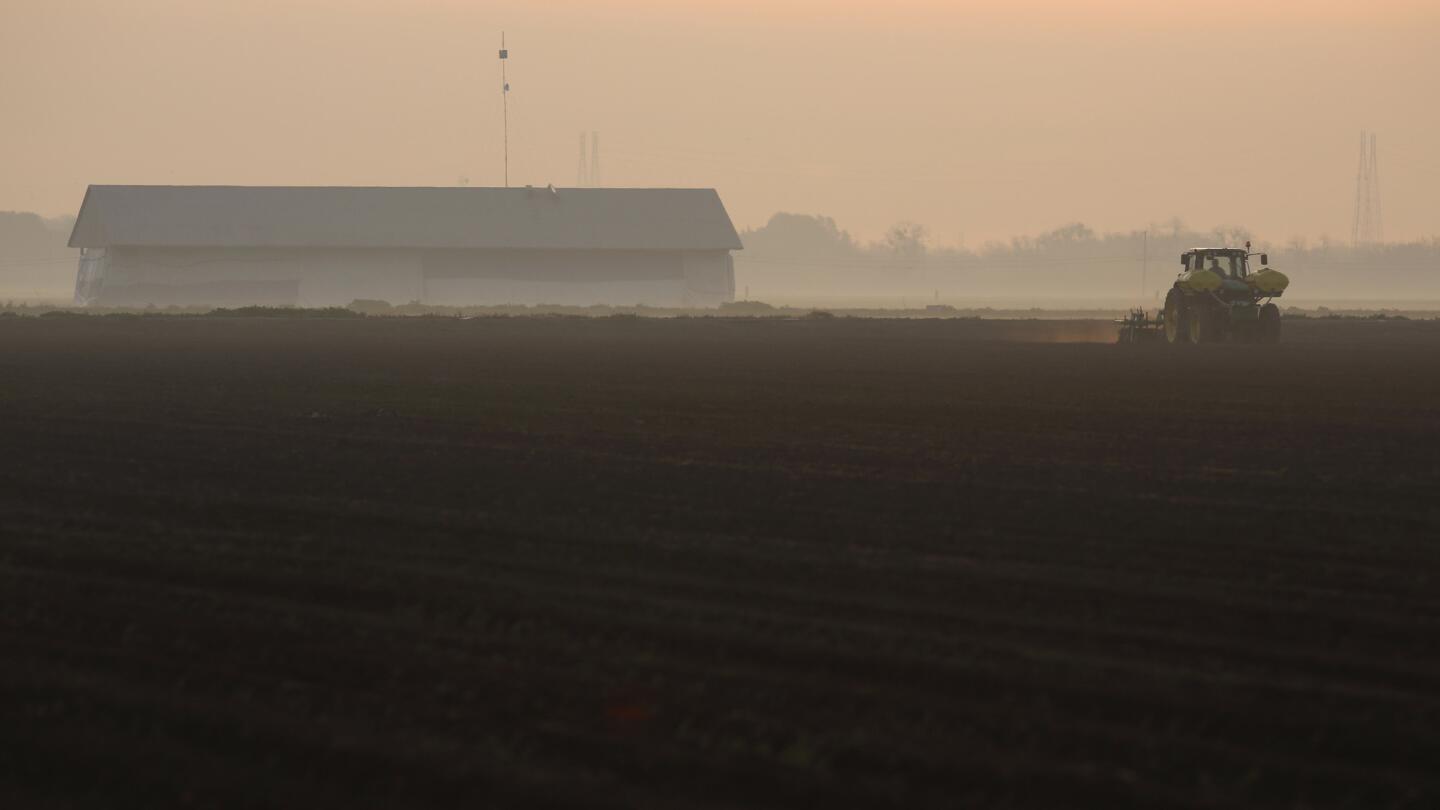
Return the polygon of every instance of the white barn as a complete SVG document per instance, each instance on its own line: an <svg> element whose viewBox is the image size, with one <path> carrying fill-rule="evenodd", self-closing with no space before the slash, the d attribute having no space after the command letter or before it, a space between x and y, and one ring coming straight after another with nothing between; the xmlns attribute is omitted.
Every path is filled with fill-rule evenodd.
<svg viewBox="0 0 1440 810"><path fill-rule="evenodd" d="M449 305L633 305L709 308L734 299L733 251L743 247L718 194L712 189L232 187L206 186L90 186L69 242L82 250L76 286L76 303L112 306L181 305L251 305L343 306L357 299Z"/></svg>

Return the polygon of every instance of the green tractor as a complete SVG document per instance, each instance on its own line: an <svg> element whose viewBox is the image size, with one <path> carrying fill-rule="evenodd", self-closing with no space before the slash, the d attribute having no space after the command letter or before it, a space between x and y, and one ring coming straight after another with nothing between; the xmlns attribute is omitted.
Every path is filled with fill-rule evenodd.
<svg viewBox="0 0 1440 810"><path fill-rule="evenodd" d="M1182 270L1166 297L1158 325L1167 343L1174 344L1195 344L1228 341L1271 344L1278 343L1281 335L1281 314L1273 299L1281 296L1290 282L1285 275L1268 267L1268 255L1251 253L1248 241L1245 248L1210 248L1189 250L1181 256ZM1250 260L1258 254L1260 269L1251 270Z"/></svg>

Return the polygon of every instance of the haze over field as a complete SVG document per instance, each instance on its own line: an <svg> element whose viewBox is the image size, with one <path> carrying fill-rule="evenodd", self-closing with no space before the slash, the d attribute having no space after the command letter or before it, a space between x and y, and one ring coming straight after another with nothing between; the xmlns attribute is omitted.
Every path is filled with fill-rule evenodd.
<svg viewBox="0 0 1440 810"><path fill-rule="evenodd" d="M778 210L828 215L862 240L878 240L898 220L925 224L935 245L978 246L1079 221L1100 232L1130 230L1177 217L1203 227L1240 225L1277 244L1296 236L1348 238L1359 130L1378 131L1386 236L1394 241L1440 234L1440 111L1429 101L1440 66L1440 8L1423 2L1282 3L998 2L959 4L908 0L883 5L789 0L673 4L646 0L510 3L297 0L238 3L209 0L7 0L0 12L0 92L10 124L0 129L0 209L72 215L88 183L431 185L501 183L498 38L505 28L510 44L512 179L520 183L575 183L577 132L599 130L606 184L718 187L739 227L759 228Z"/></svg>
<svg viewBox="0 0 1440 810"><path fill-rule="evenodd" d="M797 808L1440 808L1440 238L1440 0L0 0L0 807Z"/></svg>

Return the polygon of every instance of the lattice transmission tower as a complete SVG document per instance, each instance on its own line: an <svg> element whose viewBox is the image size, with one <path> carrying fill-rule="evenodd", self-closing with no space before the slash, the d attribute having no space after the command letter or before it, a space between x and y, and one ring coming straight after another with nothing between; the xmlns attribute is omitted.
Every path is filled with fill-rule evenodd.
<svg viewBox="0 0 1440 810"><path fill-rule="evenodd" d="M1360 138L1359 166L1357 171L1356 190L1352 228L1352 244L1357 246L1383 243L1384 239L1382 206L1380 194L1376 137L1374 133L1362 132Z"/></svg>

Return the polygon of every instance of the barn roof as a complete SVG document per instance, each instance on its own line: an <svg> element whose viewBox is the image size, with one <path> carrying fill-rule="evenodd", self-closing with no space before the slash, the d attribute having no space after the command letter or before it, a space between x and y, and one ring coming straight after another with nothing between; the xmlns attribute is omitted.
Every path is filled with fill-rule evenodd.
<svg viewBox="0 0 1440 810"><path fill-rule="evenodd" d="M90 186L69 242L71 247L144 246L203 247L275 247L688 250L729 250L743 247L715 189L480 188L156 186Z"/></svg>

